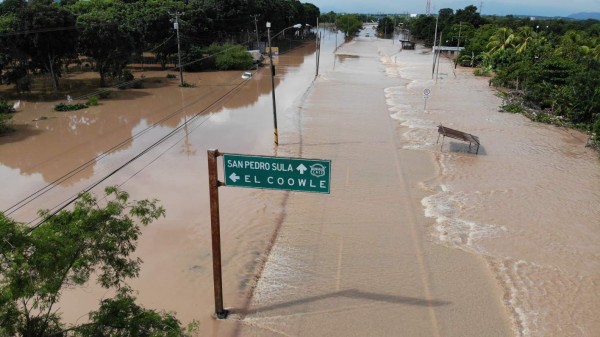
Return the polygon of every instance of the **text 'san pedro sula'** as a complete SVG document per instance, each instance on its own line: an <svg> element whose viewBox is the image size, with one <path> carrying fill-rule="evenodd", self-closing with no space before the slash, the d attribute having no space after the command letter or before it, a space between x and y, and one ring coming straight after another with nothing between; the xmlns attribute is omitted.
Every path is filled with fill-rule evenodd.
<svg viewBox="0 0 600 337"><path fill-rule="evenodd" d="M298 191L322 193L329 193L330 187L330 176L331 162L327 160L257 156L224 154L224 169L227 185L232 186L256 188L276 189Z"/></svg>

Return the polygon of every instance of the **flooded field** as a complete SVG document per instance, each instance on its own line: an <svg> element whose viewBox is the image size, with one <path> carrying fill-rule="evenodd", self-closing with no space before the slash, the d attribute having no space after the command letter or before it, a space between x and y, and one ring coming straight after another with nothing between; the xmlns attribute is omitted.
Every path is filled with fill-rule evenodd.
<svg viewBox="0 0 600 337"><path fill-rule="evenodd" d="M0 199L0 206L9 216L26 223L37 224L37 209L55 209L82 190L98 183L91 191L100 196L104 186L117 185L130 193L133 199L157 198L167 211L167 216L143 229L137 253L144 261L139 278L129 281L145 307L174 311L182 322L200 321L202 336L215 329L211 316L214 311L206 150L217 149L223 152L274 155L271 80L268 68L260 68L247 80L241 78L242 72L185 73L183 78L195 88L179 88L179 79L168 79L165 72L155 71L135 72L136 78L145 75L143 89L113 90L109 98L100 100L101 105L73 112L57 112L52 110L57 101L25 101L13 119L16 132L0 137L0 176L4 184ZM243 307L251 284L263 259L284 205L285 192L268 193L258 190L220 188L225 302L226 307ZM295 105L315 77L315 43L309 43L277 58L277 75L275 79L280 138L299 128ZM96 307L99 299L109 294L91 283L86 288L65 293L59 309L66 321L71 323L85 321L89 310ZM329 59L321 59L323 66L330 64L333 39L328 39ZM80 78L81 73L66 76L65 85Z"/></svg>

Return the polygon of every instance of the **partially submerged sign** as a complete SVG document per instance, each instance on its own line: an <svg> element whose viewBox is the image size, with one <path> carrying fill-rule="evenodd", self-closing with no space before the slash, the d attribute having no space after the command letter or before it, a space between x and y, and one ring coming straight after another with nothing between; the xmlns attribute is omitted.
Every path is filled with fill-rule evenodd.
<svg viewBox="0 0 600 337"><path fill-rule="evenodd" d="M284 190L330 194L331 161L329 160L262 156L231 154L223 154L223 160L225 183L226 186L253 188Z"/></svg>

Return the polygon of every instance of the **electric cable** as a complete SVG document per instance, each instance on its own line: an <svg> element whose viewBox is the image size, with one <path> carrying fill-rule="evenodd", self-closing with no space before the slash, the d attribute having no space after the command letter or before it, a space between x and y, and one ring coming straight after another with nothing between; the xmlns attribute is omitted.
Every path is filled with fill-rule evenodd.
<svg viewBox="0 0 600 337"><path fill-rule="evenodd" d="M61 183L71 178L90 166L106 157L111 153L146 133L150 130L183 111L185 108L194 104L208 95L212 94L214 90L208 92L181 108L176 110L132 136L115 145L102 153L97 157L91 159L44 186L10 207L3 211L6 215L10 215L22 208L56 187Z"/></svg>
<svg viewBox="0 0 600 337"><path fill-rule="evenodd" d="M12 214L56 187L59 184L69 179L93 164L107 156L110 153L147 132L161 123L171 118L182 111L185 107L182 107L143 130L133 136L126 139L114 146L97 157L86 162L50 183L34 192L8 208L3 212L7 215ZM222 53L226 52L235 46L225 49L216 53L191 62L185 63L182 67L193 63L201 61ZM114 87L126 86L144 79L137 79L135 80L119 83ZM80 99L94 95L107 90L102 90L87 94L75 98ZM175 35L173 34L160 45L164 44ZM197 100L185 106L188 106L197 102ZM171 69L175 69L178 67L168 68Z"/></svg>
<svg viewBox="0 0 600 337"><path fill-rule="evenodd" d="M108 174L86 188L54 207L52 212L39 222L29 228L29 232L31 232L42 225L44 223L51 217L57 214L78 199L81 193L88 192L127 166L170 138L178 132L185 126L194 121L205 112L220 102L248 81L242 81L211 104L194 115L190 120L183 123L152 144ZM27 226L40 219L39 215L38 217L29 222ZM200 126L204 124L204 122L212 117L211 114ZM139 171L136 174L149 165L149 163ZM166 150L169 151L174 145ZM158 159L156 157L151 163ZM160 158L166 151L159 156Z"/></svg>

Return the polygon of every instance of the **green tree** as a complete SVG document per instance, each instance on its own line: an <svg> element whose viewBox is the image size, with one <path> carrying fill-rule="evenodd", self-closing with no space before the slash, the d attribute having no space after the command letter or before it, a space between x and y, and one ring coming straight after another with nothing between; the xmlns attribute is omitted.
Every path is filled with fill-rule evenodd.
<svg viewBox="0 0 600 337"><path fill-rule="evenodd" d="M56 5L35 4L24 8L17 13L15 25L17 31L28 32L24 34L18 34L13 37L12 42L19 50L27 55L27 59L31 67L35 69L39 68L51 76L54 92L57 93L59 89L59 79L64 57L74 55L76 49L77 39L77 32L74 28L76 19L69 11Z"/></svg>
<svg viewBox="0 0 600 337"><path fill-rule="evenodd" d="M341 31L345 33L346 36L353 36L360 31L362 27L362 23L356 15L350 14L341 15L337 16L336 23L337 28Z"/></svg>
<svg viewBox="0 0 600 337"><path fill-rule="evenodd" d="M89 11L78 16L77 23L80 33L78 48L81 54L92 57L95 61L95 65L100 77L100 87L108 86L106 80L108 76L115 78L120 76L130 57L136 49L137 44L134 40L134 34L121 22L125 22L127 18L125 14L127 10L126 4L120 3L104 2L98 1L87 4Z"/></svg>
<svg viewBox="0 0 600 337"><path fill-rule="evenodd" d="M89 317L92 324L87 324L81 327L76 330L78 336L102 337L121 336L141 336L164 337L182 337L183 335L180 324L173 314L146 309L135 303L136 298L132 294L130 289L125 287L120 290L115 298L107 299L102 300L100 307L97 311L90 313Z"/></svg>
<svg viewBox="0 0 600 337"><path fill-rule="evenodd" d="M325 23L335 23L336 21L337 15L335 12L331 11L330 12L323 14L321 14L320 18L320 22Z"/></svg>
<svg viewBox="0 0 600 337"><path fill-rule="evenodd" d="M392 18L388 16L386 16L379 21L377 28L377 33L385 38L391 34L393 35L393 34L395 27L394 22Z"/></svg>
<svg viewBox="0 0 600 337"><path fill-rule="evenodd" d="M460 22L464 23L468 23L474 27L477 28L481 26L486 23L486 20L482 18L476 6L471 5L466 7L463 9L458 9L455 14L454 19L454 23L458 23Z"/></svg>
<svg viewBox="0 0 600 337"><path fill-rule="evenodd" d="M318 7L311 3L305 3L303 4L304 8L305 20L303 23L307 23L311 25L312 26L316 26L317 22L317 18L321 17L320 16L320 11Z"/></svg>
<svg viewBox="0 0 600 337"><path fill-rule="evenodd" d="M495 33L490 37L489 42L487 46L488 51L493 53L498 52L512 48L514 48L515 42L515 35L512 29L505 27L497 29Z"/></svg>
<svg viewBox="0 0 600 337"><path fill-rule="evenodd" d="M410 28L411 34L415 39L422 40L425 46L431 47L433 44L434 35L435 35L436 20L435 16L421 15L415 19L410 21Z"/></svg>
<svg viewBox="0 0 600 337"><path fill-rule="evenodd" d="M1 2L0 3L0 16L10 15L14 15L19 10L26 7L27 5L27 1L23 0L5 0Z"/></svg>
<svg viewBox="0 0 600 337"><path fill-rule="evenodd" d="M108 200L104 206L99 205L97 199L88 193L82 193L70 211L64 210L52 215L49 211L40 211L45 222L35 229L16 222L0 213L0 267L0 336L47 336L65 329L55 308L64 288L84 285L94 273L100 286L107 288L122 288L126 278L138 276L142 259L130 257L136 249L136 241L141 233L140 225L134 219L145 225L164 215L164 209L158 205L156 200L145 200L130 202L128 193L109 186L105 191ZM124 298L117 297L114 301L118 302Z"/></svg>

